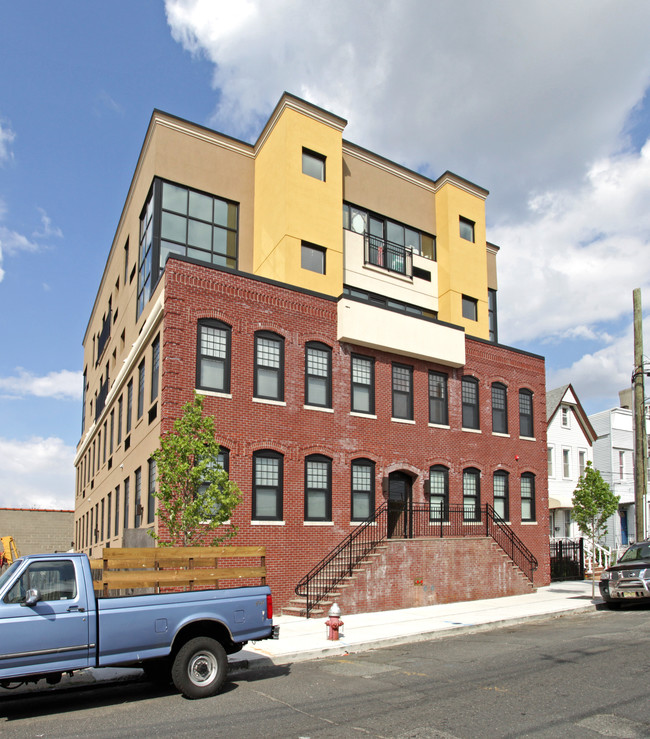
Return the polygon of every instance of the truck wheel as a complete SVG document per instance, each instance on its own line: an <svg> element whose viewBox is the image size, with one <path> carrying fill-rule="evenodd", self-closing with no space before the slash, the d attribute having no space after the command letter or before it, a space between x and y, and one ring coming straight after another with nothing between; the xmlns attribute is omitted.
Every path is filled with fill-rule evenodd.
<svg viewBox="0 0 650 739"><path fill-rule="evenodd" d="M221 687L227 674L227 657L221 644L216 640L206 637L198 637L190 640L180 649L174 660L172 668L172 679L175 686L184 696L190 699L209 697L215 695Z"/></svg>

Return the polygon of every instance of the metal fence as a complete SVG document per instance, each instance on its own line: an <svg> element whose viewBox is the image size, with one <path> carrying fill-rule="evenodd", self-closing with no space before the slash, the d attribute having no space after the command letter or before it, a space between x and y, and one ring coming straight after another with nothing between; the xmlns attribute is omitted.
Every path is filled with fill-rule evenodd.
<svg viewBox="0 0 650 739"><path fill-rule="evenodd" d="M584 541L582 537L576 540L572 539L552 539L550 542L550 555L551 577L551 581L574 580L582 580L585 576L585 564Z"/></svg>

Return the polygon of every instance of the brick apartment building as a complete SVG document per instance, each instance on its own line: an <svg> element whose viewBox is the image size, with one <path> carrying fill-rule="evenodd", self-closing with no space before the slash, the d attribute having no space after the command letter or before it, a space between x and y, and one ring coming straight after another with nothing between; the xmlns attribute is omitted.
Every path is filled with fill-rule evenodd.
<svg viewBox="0 0 650 739"><path fill-rule="evenodd" d="M544 359L497 343L496 248L485 239L485 190L449 172L434 181L342 139L345 120L285 93L253 146L158 111L153 113L84 337L83 430L76 457L75 547L96 557L103 546L154 545L146 530L157 526L153 452L195 390L203 395L205 410L216 417L222 462L245 495L233 518L239 529L235 543L266 544L269 581L279 605L287 604L299 579L386 501L402 511L402 523L418 505L443 525L454 506L463 506L463 524L483 521L488 503L538 560L535 585L549 582ZM517 587L490 569L479 549L456 544L446 570L457 574L458 583L441 590L441 552L435 556L438 575L428 571L420 550L391 592L412 591L413 572L430 584L428 602L515 592ZM480 575L482 591L470 591L461 583L463 552L469 552L466 569ZM396 607L422 601L422 588L415 595L387 596L375 607ZM390 539L408 539L407 528L392 527Z"/></svg>

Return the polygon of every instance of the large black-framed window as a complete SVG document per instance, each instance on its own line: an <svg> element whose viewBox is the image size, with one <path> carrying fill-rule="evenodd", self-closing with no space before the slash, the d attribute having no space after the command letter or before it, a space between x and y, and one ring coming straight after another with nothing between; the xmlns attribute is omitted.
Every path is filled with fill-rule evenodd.
<svg viewBox="0 0 650 739"><path fill-rule="evenodd" d="M323 155L303 147L302 152L302 172L318 180L325 181L325 177L326 173L325 169L326 161L326 157Z"/></svg>
<svg viewBox="0 0 650 739"><path fill-rule="evenodd" d="M150 524L154 523L155 515L155 492L157 469L156 460L151 457L148 461L148 479L147 502L147 523Z"/></svg>
<svg viewBox="0 0 650 739"><path fill-rule="evenodd" d="M496 513L499 516L505 521L509 521L509 473L504 470L497 470L493 476L493 494L494 502L493 506Z"/></svg>
<svg viewBox="0 0 650 739"><path fill-rule="evenodd" d="M117 425L117 446L121 445L122 437L123 408L123 395L120 395L118 402Z"/></svg>
<svg viewBox="0 0 650 739"><path fill-rule="evenodd" d="M125 530L130 528L129 513L130 505L130 478L126 477L124 480L123 488L124 492L124 499L123 514L124 518L123 522L123 526Z"/></svg>
<svg viewBox="0 0 650 739"><path fill-rule="evenodd" d="M138 368L138 385L137 408L137 418L140 419L143 414L144 408L145 373L145 360L143 359Z"/></svg>
<svg viewBox="0 0 650 739"><path fill-rule="evenodd" d="M115 489L115 505L114 528L114 536L117 536L119 532L120 516L120 485L117 485Z"/></svg>
<svg viewBox="0 0 650 739"><path fill-rule="evenodd" d="M283 502L283 455L272 450L259 450L253 453L253 485L252 518L256 520L282 520Z"/></svg>
<svg viewBox="0 0 650 739"><path fill-rule="evenodd" d="M413 420L413 366L392 363L392 417L398 419Z"/></svg>
<svg viewBox="0 0 650 739"><path fill-rule="evenodd" d="M351 470L351 521L361 521L365 520L373 513L375 505L375 464L372 460L366 459L356 459L352 461Z"/></svg>
<svg viewBox="0 0 650 739"><path fill-rule="evenodd" d="M489 329L489 340L494 343L498 343L498 327L497 304L497 290L488 288L488 307Z"/></svg>
<svg viewBox="0 0 650 739"><path fill-rule="evenodd" d="M142 496L142 470L139 466L135 471L134 500L135 528L142 526L142 517L143 511L141 494Z"/></svg>
<svg viewBox="0 0 650 739"><path fill-rule="evenodd" d="M307 405L331 408L332 404L332 352L330 347L319 342L310 342L306 345L305 362L305 401Z"/></svg>
<svg viewBox="0 0 650 739"><path fill-rule="evenodd" d="M521 517L522 521L536 521L535 504L535 474L527 472L522 474L520 482L521 508Z"/></svg>
<svg viewBox="0 0 650 739"><path fill-rule="evenodd" d="M209 319L203 319L198 322L197 343L197 358L196 385L198 389L226 393L230 392L231 337L231 327L220 321Z"/></svg>
<svg viewBox="0 0 650 739"><path fill-rule="evenodd" d="M230 450L222 446L220 446L215 462L216 467L220 467L227 473L229 473L229 466ZM205 493L209 486L207 482L199 485L198 494L201 495ZM210 466L213 467L212 463Z"/></svg>
<svg viewBox="0 0 650 739"><path fill-rule="evenodd" d="M255 356L254 397L279 401L284 400L284 338L274 333L266 331L258 331L255 335Z"/></svg>
<svg viewBox="0 0 650 739"><path fill-rule="evenodd" d="M130 433L132 426L133 397L133 379L130 379L127 385L127 392L126 415L126 434Z"/></svg>
<svg viewBox="0 0 650 739"><path fill-rule="evenodd" d="M519 392L519 407L520 429L520 436L525 437L532 438L534 437L533 426L533 405L532 401L533 395L532 391L525 389L521 389Z"/></svg>
<svg viewBox="0 0 650 739"><path fill-rule="evenodd" d="M461 389L462 397L462 427L469 429L480 429L479 416L479 396L478 381L475 377L469 376L462 377L462 385Z"/></svg>
<svg viewBox="0 0 650 739"><path fill-rule="evenodd" d="M155 177L140 218L140 237L138 267L138 290L137 313L138 318L148 301L164 269L168 256L173 253L188 257L208 264L233 268L237 268L238 234L238 204L211 194L159 179Z"/></svg>
<svg viewBox="0 0 650 739"><path fill-rule="evenodd" d="M332 460L324 455L311 455L305 458L305 478L304 517L306 521L331 521L332 495Z"/></svg>
<svg viewBox="0 0 650 739"><path fill-rule="evenodd" d="M496 433L508 434L507 404L507 388L503 383L495 382L491 386L492 404L492 431Z"/></svg>
<svg viewBox="0 0 650 739"><path fill-rule="evenodd" d="M159 390L160 353L160 335L157 335L152 344L152 354L151 377L150 402L152 402L157 398Z"/></svg>
<svg viewBox="0 0 650 739"><path fill-rule="evenodd" d="M459 234L461 238L469 241L474 242L475 240L475 222L467 218L460 216L459 219Z"/></svg>
<svg viewBox="0 0 650 739"><path fill-rule="evenodd" d="M369 357L353 354L351 358L351 411L359 413L374 414L375 410L374 371L374 359Z"/></svg>
<svg viewBox="0 0 650 739"><path fill-rule="evenodd" d="M435 465L430 468L429 475L430 520L445 521L449 521L449 472L448 468L442 465Z"/></svg>
<svg viewBox="0 0 650 739"><path fill-rule="evenodd" d="M480 471L475 468L468 468L463 471L463 492L464 520L469 521L476 521L480 520Z"/></svg>
<svg viewBox="0 0 650 739"><path fill-rule="evenodd" d="M428 381L429 383L429 422L434 424L443 425L448 425L449 421L448 416L448 379L447 374L433 371L429 371Z"/></svg>

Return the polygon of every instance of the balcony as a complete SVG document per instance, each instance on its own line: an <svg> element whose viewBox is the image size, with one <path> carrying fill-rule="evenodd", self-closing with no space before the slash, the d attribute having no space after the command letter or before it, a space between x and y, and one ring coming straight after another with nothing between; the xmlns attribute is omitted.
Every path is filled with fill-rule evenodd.
<svg viewBox="0 0 650 739"><path fill-rule="evenodd" d="M364 263L378 267L412 278L413 272L413 258L412 249L369 234L364 234Z"/></svg>

